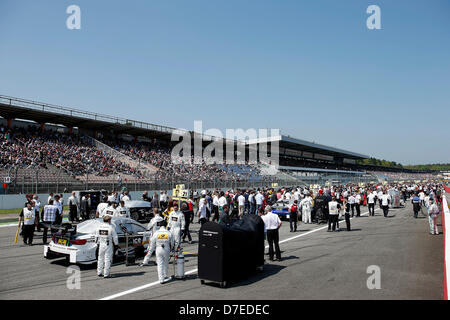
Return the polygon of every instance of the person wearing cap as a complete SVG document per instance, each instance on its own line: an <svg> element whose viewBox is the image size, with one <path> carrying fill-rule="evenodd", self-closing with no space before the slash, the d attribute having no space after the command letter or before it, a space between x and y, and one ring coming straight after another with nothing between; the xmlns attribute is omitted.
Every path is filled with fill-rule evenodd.
<svg viewBox="0 0 450 320"><path fill-rule="evenodd" d="M175 203L173 206L173 211L170 213L168 221L168 226L171 233L174 239L175 249L175 250L179 250L181 246L181 234L185 227L185 219L184 214L180 211L179 210L178 204Z"/></svg>
<svg viewBox="0 0 450 320"><path fill-rule="evenodd" d="M98 251L97 274L99 277L110 278L110 269L114 253L114 247L119 245L118 236L114 228L111 224L111 216L105 215L103 218L103 223L97 228L95 236L95 242L98 246Z"/></svg>
<svg viewBox="0 0 450 320"><path fill-rule="evenodd" d="M164 216L160 213L158 208L153 208L153 212L154 216L148 224L147 227L147 231L150 231L150 239L159 229L161 224L159 223L165 220ZM148 265L149 262L151 257L150 250L150 244L148 248L148 249L143 261L139 266L143 266Z"/></svg>
<svg viewBox="0 0 450 320"><path fill-rule="evenodd" d="M159 230L154 233L150 241L150 248L147 255L151 257L154 251L156 254L156 260L158 272L158 277L161 284L165 283L171 280L171 277L168 277L168 269L169 265L170 253L174 248L175 244L174 239L171 233L166 228L166 221L164 220L157 223L160 227Z"/></svg>
<svg viewBox="0 0 450 320"><path fill-rule="evenodd" d="M22 233L24 245L32 245L34 234L36 224L37 226L37 221L35 217L36 213L34 208L33 207L33 203L30 201L26 203L26 207L24 207L19 215L19 225L23 222Z"/></svg>

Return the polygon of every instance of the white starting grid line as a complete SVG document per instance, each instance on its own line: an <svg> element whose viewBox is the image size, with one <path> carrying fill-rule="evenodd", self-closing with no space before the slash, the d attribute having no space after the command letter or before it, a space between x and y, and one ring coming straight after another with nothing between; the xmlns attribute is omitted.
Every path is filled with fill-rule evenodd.
<svg viewBox="0 0 450 320"><path fill-rule="evenodd" d="M17 227L18 225L18 221L17 223L5 224L0 224L0 228L11 227ZM64 217L63 222L67 222L69 221L66 217L65 219Z"/></svg>
<svg viewBox="0 0 450 320"><path fill-rule="evenodd" d="M10 224L0 225L0 228L10 227L14 226L17 227L18 225L18 223L14 223L16 224Z"/></svg>
<svg viewBox="0 0 450 320"><path fill-rule="evenodd" d="M158 281L156 281L134 288L112 295L99 299L100 300L111 300L117 298L143 290L157 285L161 283ZM302 234L285 239L279 242L280 244L283 243L311 234L329 227L326 224L325 226L317 228L314 229ZM198 267L189 271L185 272L186 275L193 274L194 274L198 271ZM362 216L366 215L369 213L368 211L363 214L360 215ZM378 208L373 211L375 212L381 209ZM265 248L267 249L270 245L266 245ZM349 219L351 220L357 217L353 217Z"/></svg>

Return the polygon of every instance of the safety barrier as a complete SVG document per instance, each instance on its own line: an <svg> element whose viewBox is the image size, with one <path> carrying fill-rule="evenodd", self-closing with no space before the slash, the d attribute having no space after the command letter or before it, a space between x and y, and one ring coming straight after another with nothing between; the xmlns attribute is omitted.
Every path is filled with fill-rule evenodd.
<svg viewBox="0 0 450 320"><path fill-rule="evenodd" d="M448 290L450 279L450 230L447 230L447 221L450 227L450 211L448 205L446 197L444 194L442 204L443 208L442 213L443 213L442 218L442 226L444 238L444 300L448 300ZM445 191L450 194L450 187L444 187Z"/></svg>

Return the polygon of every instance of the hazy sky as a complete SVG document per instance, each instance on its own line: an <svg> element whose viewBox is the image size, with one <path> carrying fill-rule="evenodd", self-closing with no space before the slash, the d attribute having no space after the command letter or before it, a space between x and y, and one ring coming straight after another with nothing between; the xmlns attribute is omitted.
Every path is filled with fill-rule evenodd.
<svg viewBox="0 0 450 320"><path fill-rule="evenodd" d="M193 120L203 120L203 128L279 128L284 133L299 138L405 164L450 162L450 0L409 1L349 0L336 1L266 0L159 0L131 1L53 0L42 1L0 0L0 94L47 102L175 127L193 129ZM67 30L66 25L66 8L73 3L81 7L81 30ZM381 30L370 30L366 28L367 7L373 3L381 8Z"/></svg>

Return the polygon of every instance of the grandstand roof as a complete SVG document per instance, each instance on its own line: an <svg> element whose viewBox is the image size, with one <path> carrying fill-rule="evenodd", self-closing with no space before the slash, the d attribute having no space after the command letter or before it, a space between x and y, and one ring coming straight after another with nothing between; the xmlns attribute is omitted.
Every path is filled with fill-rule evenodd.
<svg viewBox="0 0 450 320"><path fill-rule="evenodd" d="M48 123L59 124L69 127L76 127L99 132L109 130L117 134L128 134L134 136L140 136L144 137L170 140L172 133L185 130L112 116L55 105L18 98L8 96L0 95L0 116L6 119L21 119L34 121L40 123ZM250 140L248 144L278 141L280 149L285 149L322 155L336 157L351 159L361 159L370 157L364 155L340 149L290 137L290 136L281 135L264 139ZM217 140L221 138L203 135L204 139Z"/></svg>
<svg viewBox="0 0 450 320"><path fill-rule="evenodd" d="M249 141L249 144L269 142L278 142L280 150L284 148L296 151L307 152L311 153L324 155L328 156L339 157L356 160L359 159L369 158L369 156L329 146L319 144L299 139L284 135L279 135L266 138L262 138L254 140Z"/></svg>
<svg viewBox="0 0 450 320"><path fill-rule="evenodd" d="M111 130L118 134L129 134L135 136L143 136L153 138L166 138L170 139L172 133L179 129L132 120L85 111L44 103L6 96L0 95L0 116L6 119L10 118L15 119L15 118L35 121L39 123L50 123L61 124L68 127L77 127L96 131Z"/></svg>

